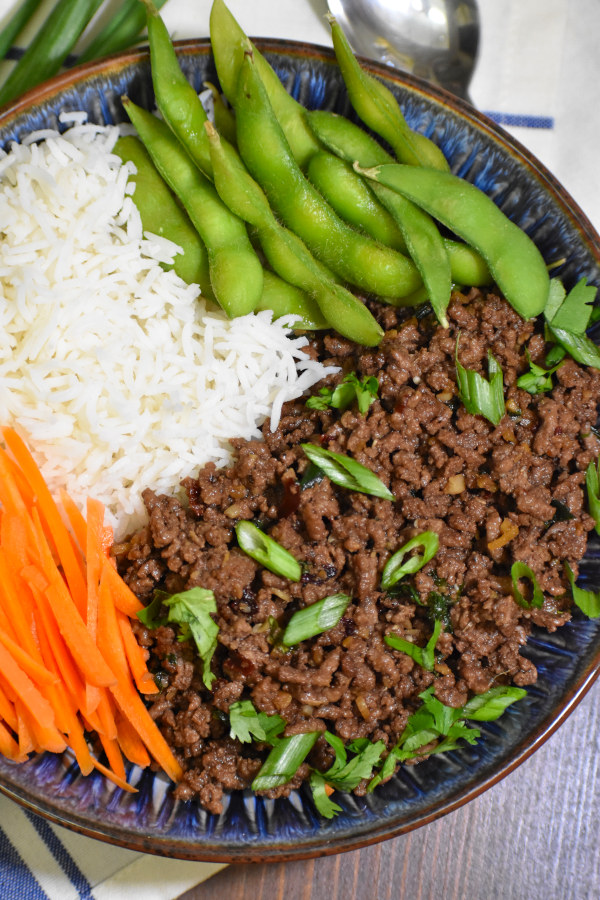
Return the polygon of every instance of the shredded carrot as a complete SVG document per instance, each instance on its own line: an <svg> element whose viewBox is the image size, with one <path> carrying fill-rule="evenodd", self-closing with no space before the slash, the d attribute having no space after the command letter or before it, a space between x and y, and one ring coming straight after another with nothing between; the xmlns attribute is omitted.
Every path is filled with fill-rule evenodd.
<svg viewBox="0 0 600 900"><path fill-rule="evenodd" d="M117 619L130 669L138 689L143 694L155 694L159 692L158 688L151 673L148 670L146 663L145 653L143 649L137 642L133 633L129 619L119 610L117 610Z"/></svg>
<svg viewBox="0 0 600 900"><path fill-rule="evenodd" d="M114 567L106 560L103 567L103 575L109 584L114 604L119 610L131 618L135 617L138 613L144 609L143 605L119 575Z"/></svg>
<svg viewBox="0 0 600 900"><path fill-rule="evenodd" d="M62 515L25 444L12 429L0 429L8 450L0 448L0 753L21 762L33 751L61 752L69 745L84 776L96 769L125 791L136 791L127 781L124 758L141 767L149 766L152 757L175 782L181 778L183 772L137 691L150 695L159 692L146 665L146 652L137 644L130 620L144 607L120 577L110 553L113 541L112 529L105 524L103 504L90 498L85 518L66 492L61 492ZM107 767L91 754L85 731L95 732L109 762Z"/></svg>
<svg viewBox="0 0 600 900"><path fill-rule="evenodd" d="M55 502L32 456L24 443L14 430L3 427L2 434L6 443L20 467L36 497L36 505L49 530L74 601L82 615L85 609L86 586L79 567L68 532Z"/></svg>

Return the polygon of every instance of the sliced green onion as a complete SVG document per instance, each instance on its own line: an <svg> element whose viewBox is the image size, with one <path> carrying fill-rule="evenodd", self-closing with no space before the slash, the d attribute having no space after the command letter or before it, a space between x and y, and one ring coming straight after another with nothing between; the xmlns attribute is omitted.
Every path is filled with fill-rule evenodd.
<svg viewBox="0 0 600 900"><path fill-rule="evenodd" d="M595 618L600 616L600 594L577 587L573 573L568 563L564 562L565 570L570 583L573 599L575 603L584 614L590 618Z"/></svg>
<svg viewBox="0 0 600 900"><path fill-rule="evenodd" d="M122 4L107 23L85 49L78 58L78 64L100 58L123 50L135 43L139 38L146 24L146 9L139 0L123 0ZM154 7L158 10L163 6L166 0L154 0Z"/></svg>
<svg viewBox="0 0 600 900"><path fill-rule="evenodd" d="M19 4L19 8L12 12L9 20L0 34L0 59L4 59L8 51L12 46L15 39L30 20L40 4L42 0L25 0Z"/></svg>
<svg viewBox="0 0 600 900"><path fill-rule="evenodd" d="M261 564L271 572L296 582L300 580L302 572L300 564L291 553L249 521L241 520L235 527L236 534L240 548L249 556Z"/></svg>
<svg viewBox="0 0 600 900"><path fill-rule="evenodd" d="M439 547L439 537L435 532L427 531L412 538L390 557L383 569L381 580L381 588L388 589L401 580L405 575L415 573L430 561L436 553ZM411 557L404 563L402 561L406 554L416 547L423 547L425 552L421 555L417 554Z"/></svg>
<svg viewBox="0 0 600 900"><path fill-rule="evenodd" d="M289 647L307 639L327 631L337 625L346 610L351 598L343 593L338 593L324 598L294 613L290 619L283 634L283 644Z"/></svg>
<svg viewBox="0 0 600 900"><path fill-rule="evenodd" d="M497 426L505 413L502 370L490 351L488 351L488 367L489 381L475 371L465 369L461 364L458 358L458 337L457 339L455 359L457 380L460 398L467 411L474 415L481 415Z"/></svg>
<svg viewBox="0 0 600 900"><path fill-rule="evenodd" d="M595 530L600 535L600 459L595 462L591 460L586 470L586 483L588 502L588 510L595 522Z"/></svg>
<svg viewBox="0 0 600 900"><path fill-rule="evenodd" d="M255 791L263 791L272 789L287 783L292 779L318 739L320 732L310 732L294 735L280 739L273 748L252 782L251 788Z"/></svg>
<svg viewBox="0 0 600 900"><path fill-rule="evenodd" d="M414 644L395 634L391 634L385 635L384 639L385 643L393 649L407 654L418 664L428 671L433 671L435 663L435 647L440 634L442 630L442 624L439 620L435 622L433 632L424 649Z"/></svg>
<svg viewBox="0 0 600 900"><path fill-rule="evenodd" d="M313 444L302 444L301 446L309 460L320 468L332 482L347 489L394 501L395 497L375 474L369 469L350 457L326 449Z"/></svg>
<svg viewBox="0 0 600 900"><path fill-rule="evenodd" d="M536 608L540 608L543 606L544 596L537 581L535 574L530 567L521 561L515 561L511 567L512 588L513 596L518 605L525 609ZM528 601L520 590L518 581L523 578L530 579L533 589L533 595L531 601Z"/></svg>
<svg viewBox="0 0 600 900"><path fill-rule="evenodd" d="M574 359L583 365L587 365L593 368L600 369L600 348L589 338L585 335L574 334L564 329L550 325L549 329L552 335L555 339L567 352Z"/></svg>

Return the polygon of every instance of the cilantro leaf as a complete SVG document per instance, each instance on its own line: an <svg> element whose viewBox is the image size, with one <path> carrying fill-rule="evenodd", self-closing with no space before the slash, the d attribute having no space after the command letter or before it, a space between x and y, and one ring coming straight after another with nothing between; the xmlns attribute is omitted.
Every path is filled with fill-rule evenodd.
<svg viewBox="0 0 600 900"><path fill-rule="evenodd" d="M273 743L287 723L278 715L269 715L263 712L258 712L250 700L242 700L232 704L229 709L230 723L230 736L237 739L243 743L251 742L253 738L261 742Z"/></svg>
<svg viewBox="0 0 600 900"><path fill-rule="evenodd" d="M556 327L553 324L548 327L555 340L569 353L572 358L583 365L589 366L593 368L600 369L600 348L589 338L585 335L578 335L564 329Z"/></svg>
<svg viewBox="0 0 600 900"><path fill-rule="evenodd" d="M500 717L509 705L525 697L527 693L524 689L512 686L497 686L480 695L476 695L468 701L462 709L463 717L470 720L483 721L493 721Z"/></svg>
<svg viewBox="0 0 600 900"><path fill-rule="evenodd" d="M203 682L209 690L216 677L212 672L210 667L211 661L217 646L218 626L210 616L218 611L213 591L199 587L195 587L186 591L172 595L161 592L156 592L161 598L162 604L169 609L167 621L183 626L183 633L179 639L187 639L188 635L192 637L203 662Z"/></svg>
<svg viewBox="0 0 600 900"><path fill-rule="evenodd" d="M586 485L588 501L588 510L595 522L595 530L600 535L600 459L595 462L590 461L586 470Z"/></svg>
<svg viewBox="0 0 600 900"><path fill-rule="evenodd" d="M488 367L489 381L477 372L463 367L458 358L458 348L459 338L457 338L455 358L457 381L460 399L468 412L474 415L482 415L496 427L505 413L502 369L490 351L488 351Z"/></svg>
<svg viewBox="0 0 600 900"><path fill-rule="evenodd" d="M315 770L310 772L310 779L309 781L312 793L314 803L319 813L324 817L329 819L334 817L343 810L340 806L330 799L327 788L329 787L323 775Z"/></svg>
<svg viewBox="0 0 600 900"><path fill-rule="evenodd" d="M309 398L306 403L307 408L324 410L329 407L344 410L350 406L355 399L359 410L362 415L366 415L369 408L376 398L379 385L377 379L373 376L365 376L361 379L353 372L346 375L342 381L334 388L322 387L317 394Z"/></svg>
<svg viewBox="0 0 600 900"><path fill-rule="evenodd" d="M428 671L433 671L435 663L435 646L442 630L442 622L437 620L434 625L434 629L432 634L425 647L422 648L393 633L384 636L385 643L393 649L407 654L418 664Z"/></svg>
<svg viewBox="0 0 600 900"><path fill-rule="evenodd" d="M325 732L323 736L336 752L336 759L330 768L326 772L320 773L328 784L338 790L345 791L350 791L357 787L362 780L370 777L374 766L378 764L385 747L384 741L371 742L367 740L352 743L348 745L350 750L358 752L347 762L347 753L342 741L335 735Z"/></svg>
<svg viewBox="0 0 600 900"><path fill-rule="evenodd" d="M517 380L517 386L533 395L553 389L552 374L559 368L563 361L562 357L557 364L548 370L532 362L528 349L526 353L530 367L529 372L523 374Z"/></svg>
<svg viewBox="0 0 600 900"><path fill-rule="evenodd" d="M600 616L600 592L597 593L580 588L576 586L574 575L568 563L565 562L565 570L571 586L573 599L576 605L581 609L584 614L590 618L595 618Z"/></svg>
<svg viewBox="0 0 600 900"><path fill-rule="evenodd" d="M148 628L152 630L168 622L168 616L158 616L163 604L163 592L156 591L152 601L142 610L137 613L138 619Z"/></svg>
<svg viewBox="0 0 600 900"><path fill-rule="evenodd" d="M463 740L470 744L475 744L480 736L480 729L469 726L465 720L490 721L497 719L505 710L508 705L523 698L527 693L522 689L510 686L501 686L474 697L462 707L456 708L446 706L434 696L433 684L419 695L422 705L409 716L404 730L397 743L389 752L380 770L369 783L368 792L393 775L397 762L414 758L422 754L423 748L435 741L439 742L427 751L427 755L456 749L459 745L459 741Z"/></svg>
<svg viewBox="0 0 600 900"><path fill-rule="evenodd" d="M550 307L547 303L544 313L546 318L552 329L556 328L565 330L576 335L583 335L589 325L592 308L596 293L596 288L587 284L586 278L582 278L563 299L559 306L555 309L555 299Z"/></svg>

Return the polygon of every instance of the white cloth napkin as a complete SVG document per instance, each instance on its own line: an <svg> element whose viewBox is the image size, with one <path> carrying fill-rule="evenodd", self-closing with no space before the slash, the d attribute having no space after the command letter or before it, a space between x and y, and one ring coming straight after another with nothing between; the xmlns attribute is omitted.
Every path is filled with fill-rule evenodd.
<svg viewBox="0 0 600 900"><path fill-rule="evenodd" d="M570 192L593 223L600 231L600 177L598 173L600 62L596 40L600 30L600 2L592 0L479 0L482 31L479 58L470 91L475 105L492 116L535 154ZM222 866L162 859L113 847L50 824L0 796L0 897L4 900L74 900L170 900L209 877ZM329 31L324 19L328 4L323 0L229 0L229 6L248 34L330 44ZM211 0L169 0L162 12L173 37L207 36ZM7 16L20 0L0 0L0 18Z"/></svg>

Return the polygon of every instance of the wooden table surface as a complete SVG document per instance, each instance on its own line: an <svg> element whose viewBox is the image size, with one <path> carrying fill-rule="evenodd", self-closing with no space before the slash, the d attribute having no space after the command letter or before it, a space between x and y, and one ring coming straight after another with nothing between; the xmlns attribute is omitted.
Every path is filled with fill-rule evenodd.
<svg viewBox="0 0 600 900"><path fill-rule="evenodd" d="M180 900L375 900L585 900L600 899L600 682L596 682L572 715L541 749L509 776L468 805L412 833L370 847L331 857L282 864L229 866L207 882L184 894Z"/></svg>

